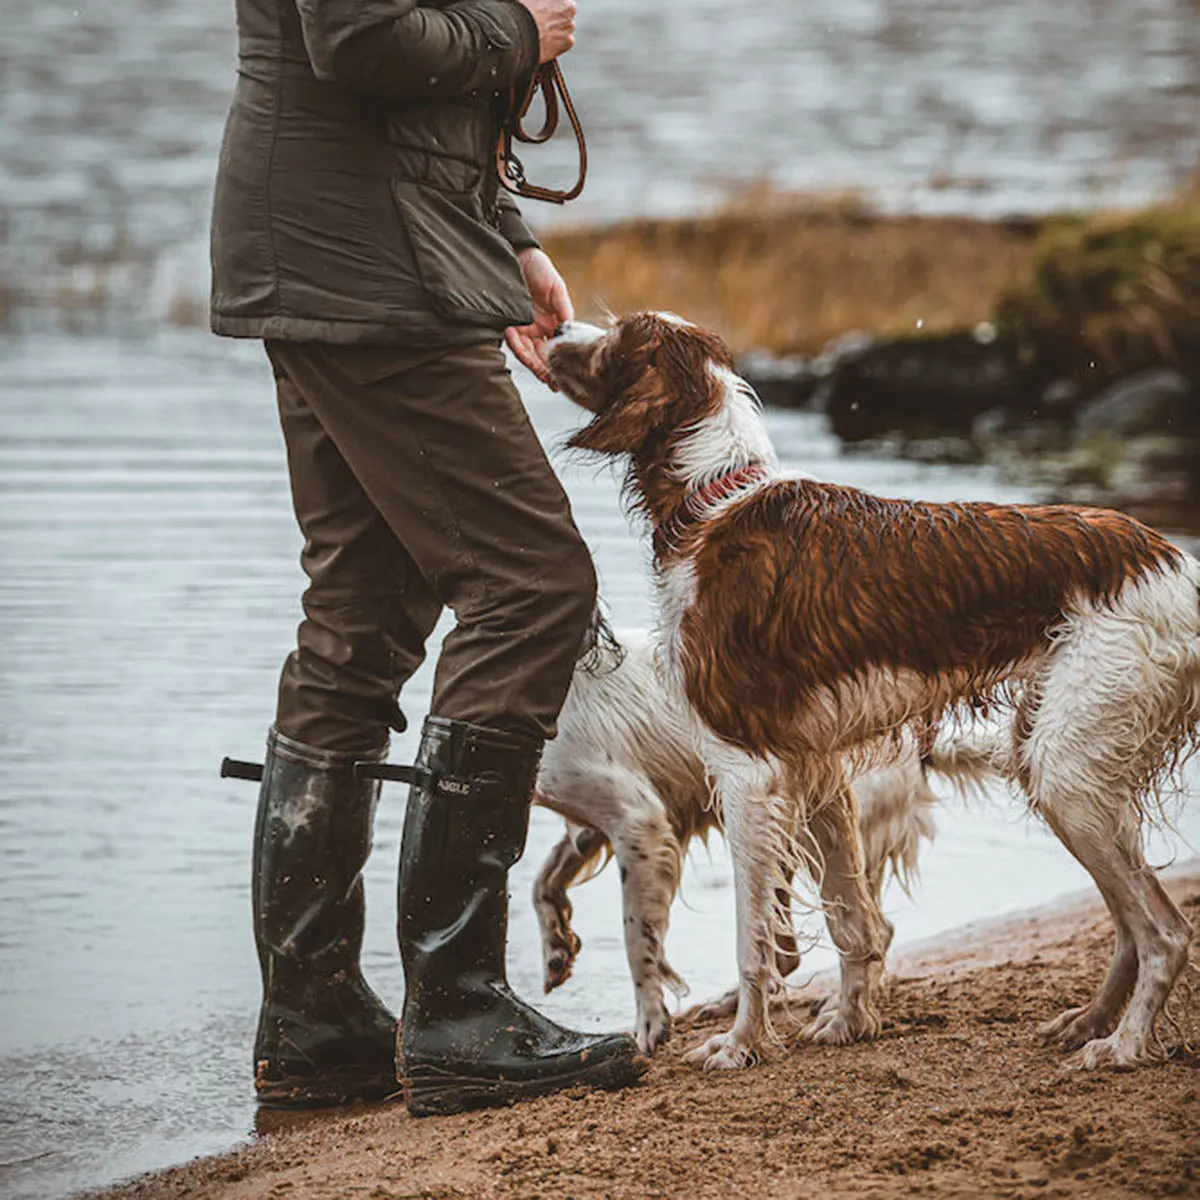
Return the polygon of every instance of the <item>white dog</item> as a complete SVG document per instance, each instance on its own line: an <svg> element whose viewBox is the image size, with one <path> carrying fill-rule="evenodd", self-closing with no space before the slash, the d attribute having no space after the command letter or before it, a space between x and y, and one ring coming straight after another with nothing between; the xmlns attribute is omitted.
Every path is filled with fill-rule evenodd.
<svg viewBox="0 0 1200 1200"><path fill-rule="evenodd" d="M599 872L610 849L620 871L626 952L636 995L636 1038L644 1051L653 1052L667 1037L672 1025L663 990L682 996L686 984L667 962L664 949L670 908L678 889L682 862L692 839L720 826L703 763L691 738L688 711L658 678L647 633L622 633L618 638L602 638L577 669L552 742L547 745L538 779L536 801L567 818L568 832L551 851L536 880L533 895L542 937L545 990L552 990L568 978L581 944L572 927L568 887ZM934 744L923 763L911 738L893 763L858 778L852 785L859 809L868 885L878 903L889 869L906 883L916 869L920 843L936 833L931 810L940 801L926 782L925 767L959 783L978 784L990 772L986 756L966 743ZM799 962L795 939L784 930L775 945L779 975L787 976ZM776 898L782 910L788 911L790 894L782 888Z"/></svg>

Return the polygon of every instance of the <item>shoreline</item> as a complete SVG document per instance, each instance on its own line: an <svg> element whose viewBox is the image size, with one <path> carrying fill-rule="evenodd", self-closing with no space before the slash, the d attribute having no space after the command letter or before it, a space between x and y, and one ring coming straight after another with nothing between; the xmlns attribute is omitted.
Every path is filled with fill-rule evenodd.
<svg viewBox="0 0 1200 1200"><path fill-rule="evenodd" d="M1067 1005L1083 1002L1104 973L1112 941L1111 925L1098 897L1083 891L1047 906L976 924L894 953L881 1039L841 1049L801 1045L789 1019L776 1018L785 1043L751 1071L702 1074L678 1061L686 1048L722 1026L684 1013L642 1085L621 1093L567 1093L508 1108L414 1122L398 1104L311 1114L262 1113L258 1138L241 1147L87 1195L103 1200L241 1200L283 1196L296 1200L362 1195L375 1200L536 1197L603 1197L783 1195L896 1196L910 1193L1007 1196L1200 1195L1200 998L1183 986L1172 1003L1184 1006L1193 1045L1160 1064L1125 1073L1063 1073L1063 1056L1040 1045L1035 1026ZM1200 921L1200 858L1163 870L1163 883L1194 923ZM829 988L820 975L798 990L791 1003L800 1021L809 1001Z"/></svg>

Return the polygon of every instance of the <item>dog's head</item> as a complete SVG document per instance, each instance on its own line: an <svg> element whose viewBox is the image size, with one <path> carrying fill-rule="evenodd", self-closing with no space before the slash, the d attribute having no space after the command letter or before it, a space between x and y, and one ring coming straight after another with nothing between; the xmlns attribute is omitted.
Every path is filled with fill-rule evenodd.
<svg viewBox="0 0 1200 1200"><path fill-rule="evenodd" d="M606 330L574 321L566 324L551 343L547 357L552 381L568 396L592 414L591 420L570 439L573 447L606 455L626 455L643 460L665 453L675 434L695 426L719 410L722 400L719 372L733 372L733 357L719 336L668 313L642 312L621 319Z"/></svg>

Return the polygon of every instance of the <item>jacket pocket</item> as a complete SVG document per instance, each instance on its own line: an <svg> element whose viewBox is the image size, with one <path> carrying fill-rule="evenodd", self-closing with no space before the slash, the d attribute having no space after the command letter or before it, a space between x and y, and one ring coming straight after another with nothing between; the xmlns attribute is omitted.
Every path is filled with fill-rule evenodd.
<svg viewBox="0 0 1200 1200"><path fill-rule="evenodd" d="M533 310L516 255L504 237L457 202L470 200L467 194L456 197L445 191L404 180L392 181L393 196L409 238L420 281L432 308L447 320L483 325L500 330L510 325L529 324L533 319Z"/></svg>

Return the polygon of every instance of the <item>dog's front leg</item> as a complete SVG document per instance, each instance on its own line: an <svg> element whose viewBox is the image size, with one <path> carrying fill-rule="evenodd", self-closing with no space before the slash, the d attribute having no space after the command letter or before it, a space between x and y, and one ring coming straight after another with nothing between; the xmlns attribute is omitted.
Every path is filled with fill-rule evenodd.
<svg viewBox="0 0 1200 1200"><path fill-rule="evenodd" d="M636 996L636 1039L644 1053L653 1053L670 1036L672 1021L664 996L665 986L679 994L687 987L666 960L665 947L671 903L677 891L682 856L661 803L648 789L640 793L631 787L626 807L627 817L613 834L613 843L621 874L626 952Z"/></svg>
<svg viewBox="0 0 1200 1200"><path fill-rule="evenodd" d="M781 841L787 840L787 829L765 789L746 790L743 779L723 780L717 775L717 795L724 815L725 832L734 870L739 981L736 1015L731 1030L715 1036L690 1051L683 1060L708 1070L739 1068L755 1064L766 1027L765 1019L767 990L774 971L775 938L774 921L774 884Z"/></svg>
<svg viewBox="0 0 1200 1200"><path fill-rule="evenodd" d="M816 849L821 891L829 932L840 957L840 991L831 1003L827 1003L804 1033L814 1043L841 1044L877 1037L881 1027L877 1006L883 983L883 961L888 939L887 926L866 883L856 804L849 789L842 784L816 805L808 823L808 832Z"/></svg>

